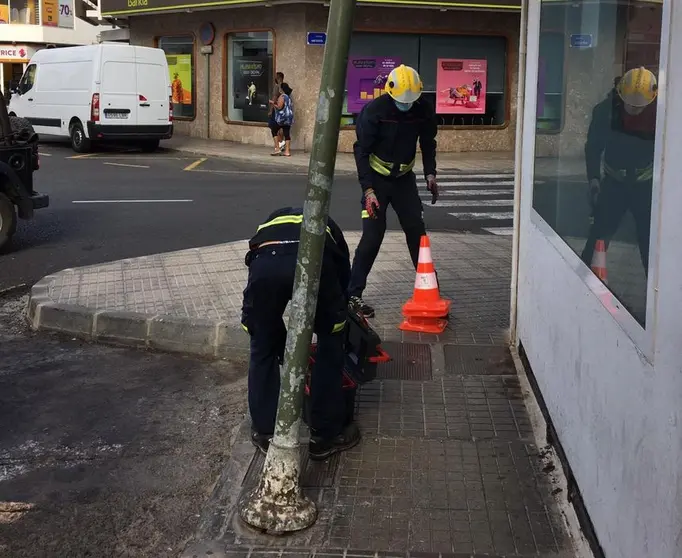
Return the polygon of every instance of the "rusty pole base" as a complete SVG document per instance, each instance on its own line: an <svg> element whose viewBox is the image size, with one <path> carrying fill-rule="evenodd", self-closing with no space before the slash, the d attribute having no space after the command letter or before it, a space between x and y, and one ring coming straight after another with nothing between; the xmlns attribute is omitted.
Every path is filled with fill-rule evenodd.
<svg viewBox="0 0 682 558"><path fill-rule="evenodd" d="M313 525L317 518L317 509L314 503L303 495L299 484L300 468L300 460L299 447L278 447L272 439L258 487L243 495L238 504L238 510L241 520L252 527L274 535L278 535L303 530Z"/></svg>

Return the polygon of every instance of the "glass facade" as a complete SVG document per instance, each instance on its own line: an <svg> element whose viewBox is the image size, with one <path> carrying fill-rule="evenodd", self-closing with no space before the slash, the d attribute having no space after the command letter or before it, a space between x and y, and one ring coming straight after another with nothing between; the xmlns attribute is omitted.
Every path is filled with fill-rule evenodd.
<svg viewBox="0 0 682 558"><path fill-rule="evenodd" d="M254 31L227 34L227 49L226 88L224 114L230 121L235 121L259 123L268 123L269 101L273 89L275 76L274 65L274 39L272 31Z"/></svg>
<svg viewBox="0 0 682 558"><path fill-rule="evenodd" d="M656 185L654 178L654 158L658 96L658 70L662 21L662 4L630 0L560 3L542 0L539 58L536 150L533 207L605 284L641 325L645 325L652 195Z"/></svg>
<svg viewBox="0 0 682 558"><path fill-rule="evenodd" d="M168 37L160 37L157 42L157 46L165 52L169 70L171 85L171 92L174 118L192 120L195 116L195 73L194 50L194 40L192 36L170 36Z"/></svg>
<svg viewBox="0 0 682 558"><path fill-rule="evenodd" d="M507 123L508 89L507 38L502 36L354 32L352 37L349 55L350 59L363 58L394 59L401 63L414 67L420 74L424 84L424 96L435 105L440 126L502 126ZM346 99L342 120L342 125L353 125L359 111L352 99L349 107L349 87L353 87L354 72L350 70L347 77Z"/></svg>

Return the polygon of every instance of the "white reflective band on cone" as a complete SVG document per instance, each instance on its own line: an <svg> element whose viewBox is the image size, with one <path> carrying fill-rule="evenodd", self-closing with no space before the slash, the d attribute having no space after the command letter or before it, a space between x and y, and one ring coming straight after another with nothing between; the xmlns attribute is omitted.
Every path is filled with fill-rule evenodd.
<svg viewBox="0 0 682 558"><path fill-rule="evenodd" d="M437 283L435 273L417 273L415 281L414 289L427 290L437 289Z"/></svg>
<svg viewBox="0 0 682 558"><path fill-rule="evenodd" d="M431 263L433 263L431 252L430 248L426 247L428 248L420 248L420 250L418 258L418 263L426 264Z"/></svg>

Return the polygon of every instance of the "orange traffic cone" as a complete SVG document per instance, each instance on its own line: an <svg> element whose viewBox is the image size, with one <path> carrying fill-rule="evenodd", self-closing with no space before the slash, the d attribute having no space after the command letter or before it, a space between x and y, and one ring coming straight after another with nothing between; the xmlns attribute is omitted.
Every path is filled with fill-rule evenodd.
<svg viewBox="0 0 682 558"><path fill-rule="evenodd" d="M592 260L591 269L598 278L605 283L607 283L606 253L605 240L597 240L595 244L595 249Z"/></svg>
<svg viewBox="0 0 682 558"><path fill-rule="evenodd" d="M451 301L440 298L438 285L431 253L430 242L428 236L424 235L421 240L413 297L403 305L403 311L404 319L399 328L404 331L411 331L429 333L441 333L448 324L446 317L449 312Z"/></svg>

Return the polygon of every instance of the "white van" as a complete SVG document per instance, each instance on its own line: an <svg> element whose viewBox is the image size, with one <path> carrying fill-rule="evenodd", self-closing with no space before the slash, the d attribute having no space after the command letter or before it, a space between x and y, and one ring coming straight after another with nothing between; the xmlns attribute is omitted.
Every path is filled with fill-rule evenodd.
<svg viewBox="0 0 682 558"><path fill-rule="evenodd" d="M164 52L160 49L113 43L41 50L32 57L21 80L12 93L8 112L29 120L39 135L69 137L74 151L81 153L88 152L95 142L111 141L133 143L148 151L156 150L160 140L170 138L173 133L171 91L168 66Z"/></svg>

